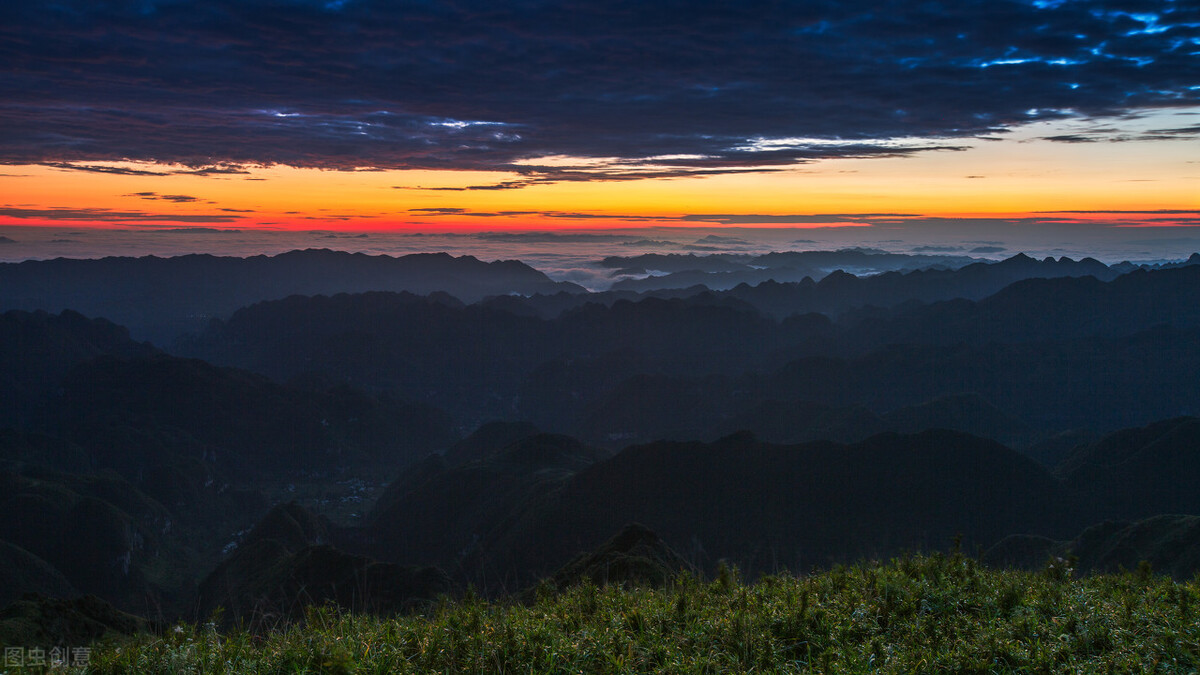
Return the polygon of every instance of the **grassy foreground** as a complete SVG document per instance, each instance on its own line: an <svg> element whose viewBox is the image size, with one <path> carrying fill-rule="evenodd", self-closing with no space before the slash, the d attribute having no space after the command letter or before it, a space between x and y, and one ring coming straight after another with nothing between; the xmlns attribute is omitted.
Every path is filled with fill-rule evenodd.
<svg viewBox="0 0 1200 675"><path fill-rule="evenodd" d="M968 673L1021 672L1195 672L1200 666L1200 626L1196 613L1200 592L1198 582L1177 583L1143 569L1133 573L1073 579L1064 562L1037 573L989 570L960 555L937 555L846 567L806 577L772 576L748 585L726 570L712 583L686 578L667 589L626 589L585 585L561 592L542 589L533 605L485 602L471 597L442 603L421 614L390 619L340 613L326 608L310 609L306 623L261 636L217 633L210 625L173 627L160 637L147 637L119 646L96 646L89 673L510 673L943 672Z"/></svg>

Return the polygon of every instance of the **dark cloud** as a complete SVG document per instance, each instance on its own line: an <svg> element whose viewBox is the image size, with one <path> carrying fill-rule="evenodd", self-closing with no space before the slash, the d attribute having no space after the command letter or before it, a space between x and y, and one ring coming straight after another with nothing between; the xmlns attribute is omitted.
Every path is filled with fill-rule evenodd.
<svg viewBox="0 0 1200 675"><path fill-rule="evenodd" d="M677 218L669 217L647 216L620 214L609 214L551 211L505 211L485 212L469 211L465 209L456 207L426 207L409 209L408 213L419 216L452 216L486 218L500 218L530 215L536 215L543 218L575 220L613 220L636 221L656 221L677 220Z"/></svg>
<svg viewBox="0 0 1200 675"><path fill-rule="evenodd" d="M180 164L199 175L242 173L245 166L283 164L334 169L379 168L485 169L516 172L518 179L454 189L503 190L571 180L631 180L777 168L826 157L895 156L959 146L950 139L998 133L1015 124L1076 114L1101 118L1147 108L1200 104L1195 48L1200 22L1194 4L1167 0L901 0L885 3L869 0L646 2L432 0L427 2L268 0L150 0L107 2L67 0L55 3L11 2L0 9L0 160L112 173L135 171L88 163L123 159ZM547 156L606 158L607 164L564 169L530 168L527 161ZM1195 132L1164 129L1156 137L1175 138Z"/></svg>
<svg viewBox="0 0 1200 675"><path fill-rule="evenodd" d="M663 240L640 239L633 241L621 242L621 245L635 247L661 247L678 246L675 242Z"/></svg>
<svg viewBox="0 0 1200 675"><path fill-rule="evenodd" d="M919 214L889 213L832 213L830 214L804 214L782 215L747 214L689 214L681 217L680 220L693 222L716 223L730 225L772 224L827 224L847 222L862 222L882 218L901 218L914 217Z"/></svg>
<svg viewBox="0 0 1200 675"><path fill-rule="evenodd" d="M1200 215L1200 209L1152 209L1150 210L1070 210L1048 211L1040 211L1034 213L1055 214L1165 214Z"/></svg>
<svg viewBox="0 0 1200 675"><path fill-rule="evenodd" d="M1184 127L1156 129L1133 133L1125 132L1113 128L1095 129L1077 133L1047 136L1043 140L1066 143L1093 143L1100 142L1119 143L1135 141L1179 141L1195 135L1200 135L1200 125L1193 125Z"/></svg>
<svg viewBox="0 0 1200 675"><path fill-rule="evenodd" d="M65 162L45 162L44 164L49 167L67 170L123 175L136 176L163 176L170 175L170 172L153 171L101 165L96 165L76 164Z"/></svg>
<svg viewBox="0 0 1200 675"><path fill-rule="evenodd" d="M239 233L244 231L240 229L199 227L180 227L176 228L165 228L150 230L145 230L145 232L150 232L158 234L216 234Z"/></svg>
<svg viewBox="0 0 1200 675"><path fill-rule="evenodd" d="M1043 137L1043 140L1065 143L1089 143L1098 142L1105 139L1095 135L1081 134L1062 134Z"/></svg>
<svg viewBox="0 0 1200 675"><path fill-rule="evenodd" d="M224 175L247 174L251 173L245 167L237 165L213 165L190 169L178 170L171 172L177 175L194 175L205 176Z"/></svg>
<svg viewBox="0 0 1200 675"><path fill-rule="evenodd" d="M1005 251L1007 248L1000 246L978 246L970 249L969 253L984 254L999 253Z"/></svg>
<svg viewBox="0 0 1200 675"><path fill-rule="evenodd" d="M515 243L584 243L607 242L627 242L631 237L619 235L599 233L568 233L546 232L485 232L472 235L481 240Z"/></svg>
<svg viewBox="0 0 1200 675"><path fill-rule="evenodd" d="M122 196L135 196L144 200L157 200L168 201L176 203L188 203L200 201L200 198L188 195L161 195L154 192L138 192L129 194ZM220 209L224 211L229 209Z"/></svg>
<svg viewBox="0 0 1200 675"><path fill-rule="evenodd" d="M550 211L511 211L477 212L458 207L423 207L408 209L409 214L426 217L456 216L460 217L499 218L533 215L543 218L573 220L599 220L668 223L687 223L733 225L775 225L786 224L809 225L836 225L848 222L863 224L894 223L905 223L916 218L922 218L921 214L903 213L841 213L776 215L754 214L687 214L679 216L652 216L629 214L591 213ZM751 243L736 238L709 235L695 245L726 244L748 245Z"/></svg>
<svg viewBox="0 0 1200 675"><path fill-rule="evenodd" d="M719 235L714 235L710 234L695 241L694 244L703 246L712 245L735 246L751 246L751 242L738 238Z"/></svg>
<svg viewBox="0 0 1200 675"><path fill-rule="evenodd" d="M392 186L397 189L437 191L483 191L512 190L541 185L565 182L614 182L652 179L667 179L689 177L700 177L727 174L765 173L782 171L782 168L758 168L736 167L713 169L693 167L656 166L642 161L637 169L629 169L630 161L617 161L590 167L544 167L517 165L506 167L506 171L524 174L521 178L494 183L465 186ZM794 161L803 161L797 157Z"/></svg>
<svg viewBox="0 0 1200 675"><path fill-rule="evenodd" d="M26 220L115 222L150 221L198 223L235 222L241 216L198 214L160 214L135 211L118 211L101 208L49 208L39 209L5 206L0 208L0 217L5 217Z"/></svg>

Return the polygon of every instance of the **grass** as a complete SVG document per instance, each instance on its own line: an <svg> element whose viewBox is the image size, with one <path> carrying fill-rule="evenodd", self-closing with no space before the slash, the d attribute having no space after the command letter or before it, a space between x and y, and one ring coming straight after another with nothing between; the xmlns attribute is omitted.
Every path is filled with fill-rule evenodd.
<svg viewBox="0 0 1200 675"><path fill-rule="evenodd" d="M746 673L750 672L891 673L1186 673L1200 669L1199 582L1178 583L1142 568L1131 573L1074 578L1066 563L1058 560L1039 573L989 570L958 554L935 554L833 569L809 576L776 575L745 584L726 568L711 582L685 576L663 589L579 586L560 593L541 587L532 605L483 601L470 594L458 600L446 599L418 614L387 619L342 612L326 607L309 609L306 621L262 635L218 632L212 624L174 626L163 634L93 649L90 673Z"/></svg>

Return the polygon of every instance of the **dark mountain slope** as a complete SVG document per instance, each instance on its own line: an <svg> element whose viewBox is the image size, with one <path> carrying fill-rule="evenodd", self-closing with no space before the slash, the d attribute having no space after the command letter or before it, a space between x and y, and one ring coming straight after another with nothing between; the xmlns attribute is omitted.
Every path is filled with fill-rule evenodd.
<svg viewBox="0 0 1200 675"><path fill-rule="evenodd" d="M51 585L42 591L94 593L114 601L124 608L145 611L156 603L162 592L161 579L147 572L150 562L160 556L176 561L175 552L162 536L170 528L171 516L168 510L124 480L111 474L89 475L65 474L38 467L0 466L0 538L40 559L53 568L38 574L43 577L56 571L70 584L66 589ZM23 567L30 571L31 560L26 559Z"/></svg>
<svg viewBox="0 0 1200 675"><path fill-rule="evenodd" d="M0 541L0 607L4 607L27 593L34 593L54 597L71 597L78 594L60 571L42 559L20 547L4 541Z"/></svg>
<svg viewBox="0 0 1200 675"><path fill-rule="evenodd" d="M118 640L135 634L148 632L156 626L142 617L120 611L98 597L91 595L70 599L55 598L34 594L21 599L0 610L0 645L34 645L61 646L88 645L99 640Z"/></svg>
<svg viewBox="0 0 1200 675"><path fill-rule="evenodd" d="M549 580L558 590L585 583L598 585L617 584L635 586L662 586L681 572L696 572L694 568L666 544L655 532L637 523L625 526L621 531L592 551L578 556L557 571Z"/></svg>
<svg viewBox="0 0 1200 675"><path fill-rule="evenodd" d="M936 303L907 312L890 319L859 326L846 338L860 349L892 343L942 344L999 342L1004 343L1059 341L1087 338L1120 338L1160 325L1183 329L1200 328L1200 264L1154 271L1137 270L1105 282L1090 276L1077 278L1031 279L1016 282L977 302L961 300Z"/></svg>
<svg viewBox="0 0 1200 675"><path fill-rule="evenodd" d="M128 471L127 462L146 459L143 452L132 458L123 456L143 444L126 442L129 435L174 434L176 438L168 443L188 442L212 463L230 469L280 470L286 468L326 469L359 458L401 465L449 443L448 422L428 407L403 404L341 388L314 390L278 384L263 376L231 368L218 368L203 361L157 356L143 359L102 358L76 367L62 382L62 395L56 399L50 426L63 430L94 453L95 462Z"/></svg>
<svg viewBox="0 0 1200 675"><path fill-rule="evenodd" d="M8 311L0 315L0 397L6 404L0 407L0 426L27 423L30 416L44 407L46 395L57 388L63 376L75 365L103 355L126 357L147 356L157 352L151 345L131 341L127 329L103 319L89 319L75 312L65 311L58 316L40 312Z"/></svg>
<svg viewBox="0 0 1200 675"><path fill-rule="evenodd" d="M251 369L284 380L312 373L363 387L393 391L407 398L423 401L455 414L463 426L472 427L488 419L522 417L525 410L537 410L537 404L525 405L525 381L537 368L558 362L585 362L616 353L629 355L628 364L649 364L656 369L693 372L735 371L762 357L783 341L795 339L807 326L788 323L787 329L747 308L714 305L699 301L648 299L638 303L618 302L609 307L587 304L552 320L520 316L481 305L461 306L445 299L384 292L268 301L238 311L226 322L214 322L204 334L180 346L181 352L217 363ZM536 404L559 395L532 391ZM544 415L531 420L540 425Z"/></svg>
<svg viewBox="0 0 1200 675"><path fill-rule="evenodd" d="M964 534L968 544L989 544L1012 532L1039 531L1049 534L1069 532L1079 522L1059 499L1058 482L1039 465L996 443L944 430L908 436L885 434L854 445L816 443L794 446L767 445L743 434L712 443L657 443L627 448L613 458L551 480L535 481L495 469L465 468L439 476L390 505L388 515L374 514L368 538L390 558L433 549L491 590L525 584L560 567L579 552L593 549L628 522L644 523L687 560L708 568L725 557L749 570L798 569L866 556L885 556L903 549L942 547L956 534Z"/></svg>
<svg viewBox="0 0 1200 675"><path fill-rule="evenodd" d="M487 460L511 444L539 433L538 428L527 422L516 422L494 421L481 426L468 436L447 449L443 454L446 464L452 467L459 466L470 462Z"/></svg>
<svg viewBox="0 0 1200 675"><path fill-rule="evenodd" d="M1145 560L1156 573L1167 574L1179 580L1192 579L1200 570L1200 515L1160 515L1137 521L1108 521L1088 528L1073 540L1059 541L1025 535L1008 537L987 552L983 559L994 566L1016 566L1032 569L1042 568L1052 557L1066 559L1070 556L1076 556L1079 573L1112 573L1120 570L1133 571Z"/></svg>
<svg viewBox="0 0 1200 675"><path fill-rule="evenodd" d="M1059 467L1059 471L1070 488L1087 497L1100 518L1142 518L1161 513L1179 513L1200 514L1200 492L1195 487L1200 484L1200 419L1190 417L1159 422L1140 429L1128 429L1110 435L1093 444L1081 447Z"/></svg>
<svg viewBox="0 0 1200 675"><path fill-rule="evenodd" d="M1034 439L1024 428L999 432L1006 416L1026 421L1034 435L1087 426L1109 429L1199 410L1184 384L1200 371L1200 264L1180 268L1132 272L1105 283L1090 277L1023 280L977 302L962 299L876 311L865 309L838 325L819 315L798 315L772 321L743 302L724 302L712 293L682 299L617 300L610 305L588 303L547 319L488 306L463 306L449 298L377 293L269 301L238 311L228 322L217 322L188 345L188 354L286 379L312 375L387 391L448 410L464 428L492 418L527 419L540 428L608 444L668 438L712 438L714 430L736 430L726 422L770 401L808 401L835 407L859 406L880 414L950 396L979 395L997 409L956 412L943 406L937 423L1014 442ZM1099 263L1013 259L978 271L1050 267L1065 274L1089 270ZM870 280L834 274L820 285L854 287ZM814 437L798 430L771 438L797 440ZM916 421L885 428L919 430Z"/></svg>
<svg viewBox="0 0 1200 675"><path fill-rule="evenodd" d="M432 459L402 475L382 496L370 516L364 534L368 552L382 559L437 566L494 590L506 582L510 591L519 588L522 580L508 575L512 570L477 566L481 550L495 534L521 519L526 512L538 506L567 479L604 454L563 435L541 434L520 439L488 458L452 468Z"/></svg>
<svg viewBox="0 0 1200 675"><path fill-rule="evenodd" d="M826 440L845 443L856 442L891 429L881 417L860 406L836 406L810 401L784 401L769 399L750 407L707 429L701 438L710 440L742 431L750 431L757 437L768 442L786 444ZM948 425L929 425L921 429L933 427L949 428Z"/></svg>
<svg viewBox="0 0 1200 675"><path fill-rule="evenodd" d="M908 406L890 411L882 416L888 430L903 433L915 433L923 430L939 428L955 430L1008 444L1024 438L1030 431L1028 425L1021 420L1001 410L984 398L976 394L944 395L914 406Z"/></svg>
<svg viewBox="0 0 1200 675"><path fill-rule="evenodd" d="M1109 431L1175 415L1200 413L1200 330L1161 326L1125 337L1009 344L891 345L855 358L805 357L772 372L690 377L660 375L631 377L601 396L586 411L576 433L593 442L635 442L658 438L706 438L712 429L729 429L729 421L767 401L809 401L837 408L860 406L872 411L894 411L944 397L966 395L981 397L1001 412L976 410L981 416L969 430L982 431L1006 415L1024 421L1035 435L1082 428ZM954 426L952 419L945 418L935 426Z"/></svg>
<svg viewBox="0 0 1200 675"><path fill-rule="evenodd" d="M347 611L362 612L395 613L418 603L432 601L438 594L450 591L450 580L438 570L431 568L403 567L344 552L329 544L331 525L293 503L274 507L246 537L230 557L225 560L200 584L197 604L200 616L207 616L221 607L226 621L256 630L270 629L284 622L303 617L306 606L333 603Z"/></svg>

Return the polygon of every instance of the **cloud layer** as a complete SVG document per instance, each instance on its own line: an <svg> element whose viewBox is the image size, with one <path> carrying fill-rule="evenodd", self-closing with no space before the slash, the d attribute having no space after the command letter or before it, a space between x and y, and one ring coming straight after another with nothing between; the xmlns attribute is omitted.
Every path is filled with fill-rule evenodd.
<svg viewBox="0 0 1200 675"><path fill-rule="evenodd" d="M1107 116L1138 109L1200 104L1200 5L1174 0L840 0L707 2L435 0L403 3L365 0L155 0L119 1L65 0L55 3L3 3L0 22L0 161L55 163L130 159L184 164L201 174L236 172L239 165L283 164L325 168L442 168L516 171L519 179L454 189L513 189L546 182L635 179L776 168L819 158L894 155L957 147L953 139L1001 131L1010 125L1068 115ZM596 158L579 166L538 163L545 157ZM1195 128L1161 130L1170 139L1196 133ZM1102 140L1099 136L1053 139L1075 143Z"/></svg>

